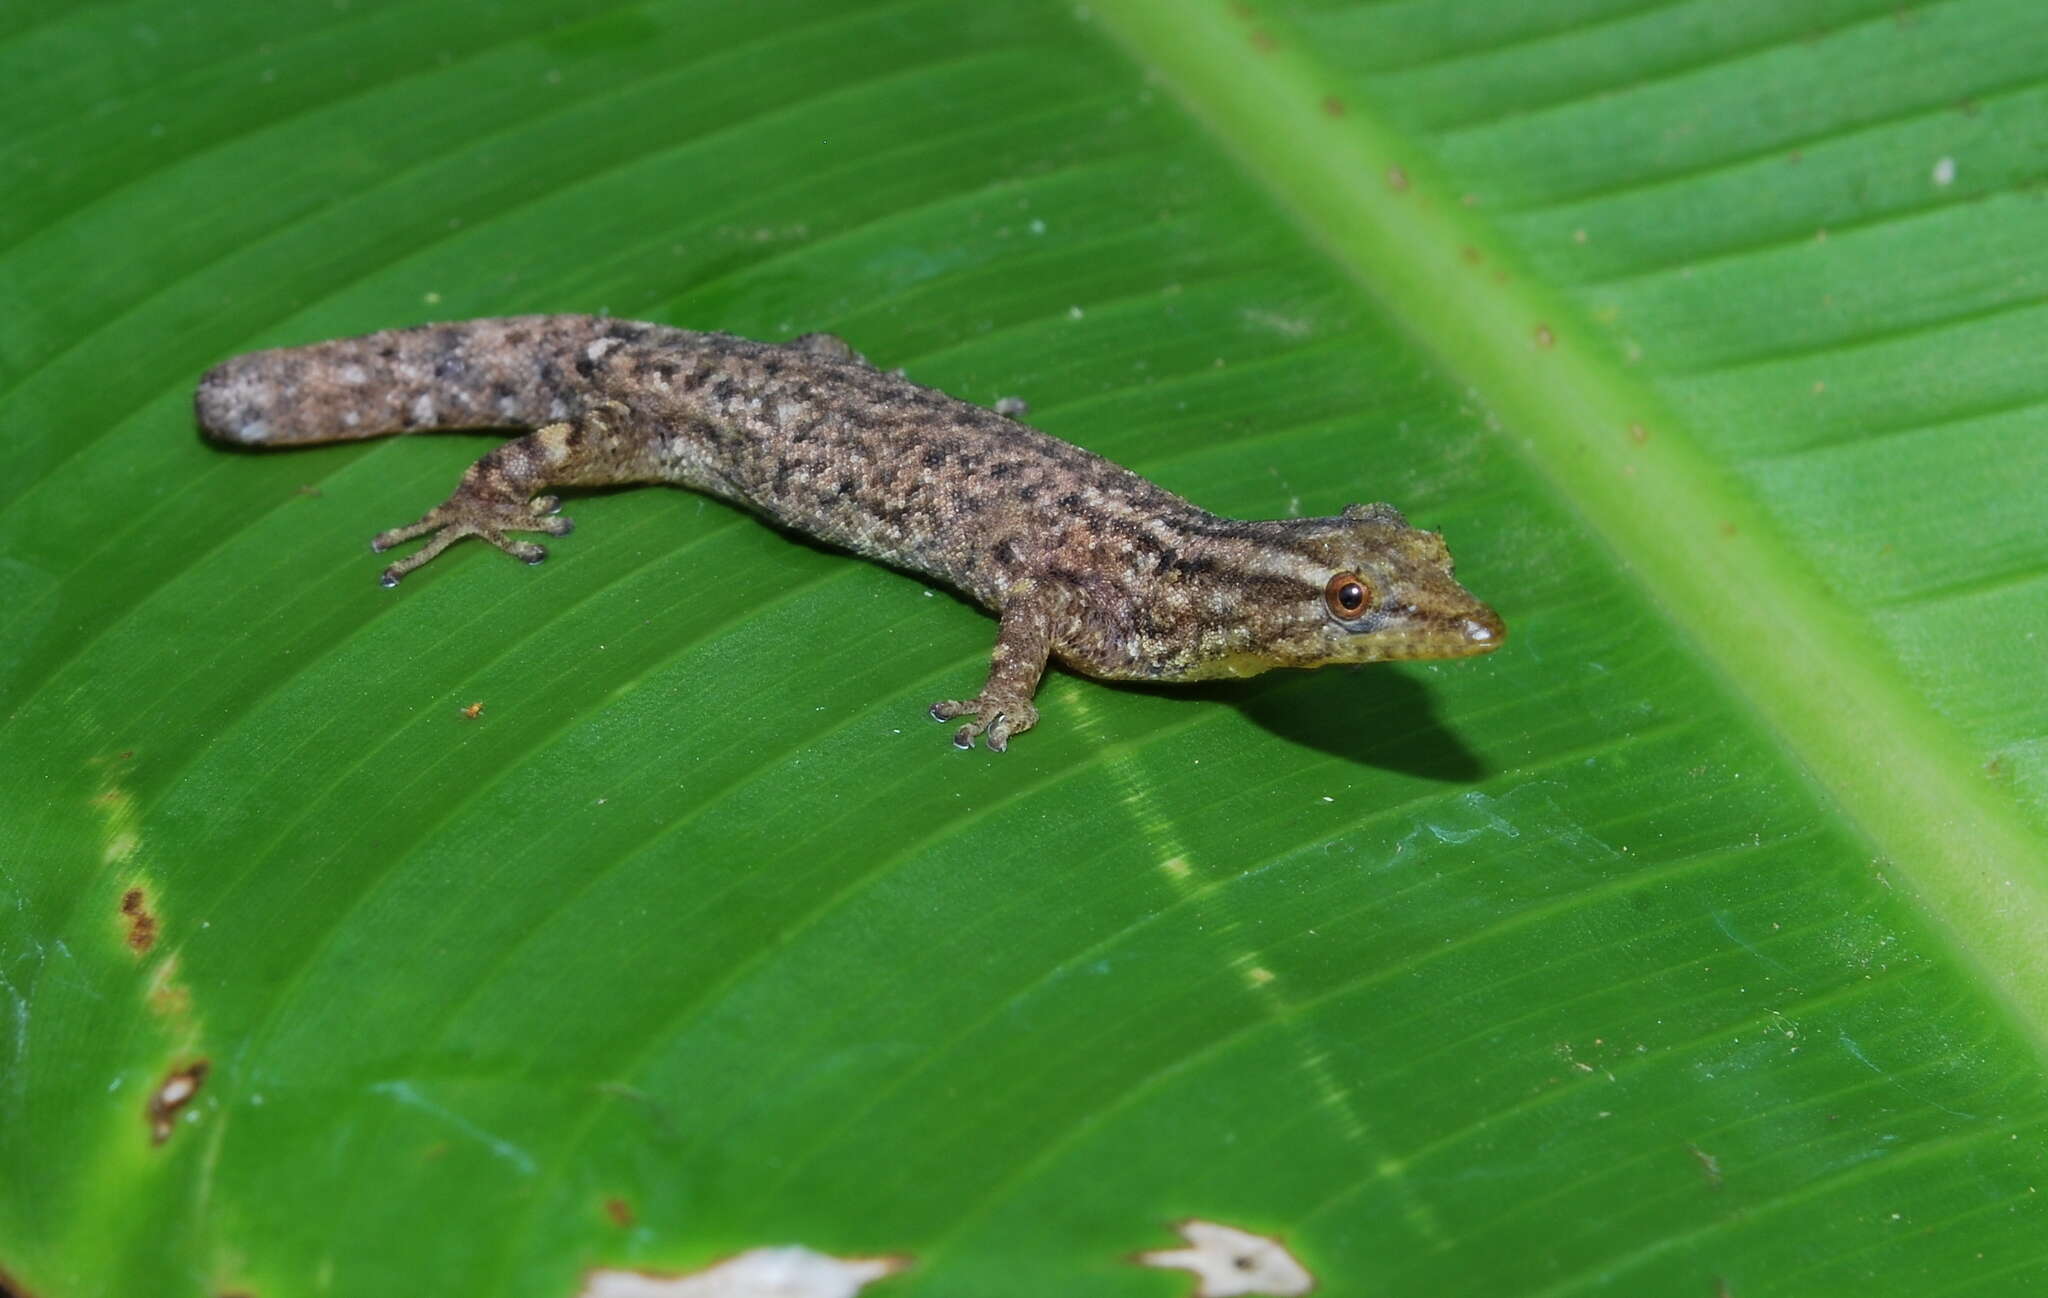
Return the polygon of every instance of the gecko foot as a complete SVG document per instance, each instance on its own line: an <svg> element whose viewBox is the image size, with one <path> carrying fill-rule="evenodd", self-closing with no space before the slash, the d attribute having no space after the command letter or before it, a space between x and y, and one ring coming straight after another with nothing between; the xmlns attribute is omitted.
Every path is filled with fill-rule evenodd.
<svg viewBox="0 0 2048 1298"><path fill-rule="evenodd" d="M943 721L963 717L975 718L956 731L953 742L957 748L970 749L977 735L984 735L990 751L1005 752L1010 737L1032 728L1037 723L1038 713L1028 699L1005 699L984 695L975 699L960 701L941 701L931 705L930 714L935 720Z"/></svg>
<svg viewBox="0 0 2048 1298"><path fill-rule="evenodd" d="M545 560L548 551L540 544L512 540L504 534L508 531L538 531L554 536L567 536L575 527L570 519L553 514L560 504L556 496L542 495L525 502L493 499L459 490L455 496L413 524L384 531L371 540L372 551L380 552L408 540L433 532L432 538L417 551L389 565L379 576L380 585L394 588L405 575L430 561L458 540L471 536L479 537L523 562L534 564Z"/></svg>
<svg viewBox="0 0 2048 1298"><path fill-rule="evenodd" d="M827 332L813 332L804 334L790 340L784 346L830 360L851 362L872 369L874 364L843 338Z"/></svg>

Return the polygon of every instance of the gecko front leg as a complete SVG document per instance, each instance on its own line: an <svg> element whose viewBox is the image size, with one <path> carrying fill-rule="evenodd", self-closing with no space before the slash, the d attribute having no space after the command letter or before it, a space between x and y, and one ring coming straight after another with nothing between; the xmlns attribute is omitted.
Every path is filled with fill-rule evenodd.
<svg viewBox="0 0 2048 1298"><path fill-rule="evenodd" d="M408 540L431 534L426 546L386 567L378 578L385 587L395 587L401 579L465 537L477 536L525 563L540 563L548 554L541 544L511 540L505 533L529 530L562 537L573 531L573 521L556 515L558 497L538 493L545 487L635 480L618 458L623 441L614 433L614 422L630 415L627 406L606 400L572 420L555 423L494 449L469 467L449 499L412 524L380 532L370 544L377 553Z"/></svg>
<svg viewBox="0 0 2048 1298"><path fill-rule="evenodd" d="M1003 610L988 677L979 695L972 699L939 701L929 711L936 721L967 717L974 718L955 732L955 747L970 749L976 735L985 734L989 749L1004 752L1010 737L1033 727L1039 718L1031 699L1045 671L1051 651L1053 601L1043 586L1027 581L1014 588Z"/></svg>

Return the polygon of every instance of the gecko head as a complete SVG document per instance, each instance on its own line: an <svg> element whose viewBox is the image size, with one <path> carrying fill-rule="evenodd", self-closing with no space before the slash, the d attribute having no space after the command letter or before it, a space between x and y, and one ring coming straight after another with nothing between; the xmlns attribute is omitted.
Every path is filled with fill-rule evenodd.
<svg viewBox="0 0 2048 1298"><path fill-rule="evenodd" d="M1351 505L1338 517L1260 523L1218 567L1234 570L1246 596L1240 602L1240 622L1189 675L1206 677L1248 675L1274 667L1308 667L1392 660L1459 658L1492 652L1505 640L1505 625L1496 613L1455 581L1453 561L1440 533L1415 528L1390 504Z"/></svg>

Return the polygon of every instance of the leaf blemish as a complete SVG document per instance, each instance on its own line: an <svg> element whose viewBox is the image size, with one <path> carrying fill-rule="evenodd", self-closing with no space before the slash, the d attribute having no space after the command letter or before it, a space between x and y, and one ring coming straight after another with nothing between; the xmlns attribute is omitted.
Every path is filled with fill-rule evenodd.
<svg viewBox="0 0 2048 1298"><path fill-rule="evenodd" d="M1699 1167L1703 1178L1710 1189L1720 1189L1723 1183L1723 1174L1718 1159L1713 1155L1695 1145L1688 1144L1687 1149Z"/></svg>
<svg viewBox="0 0 2048 1298"><path fill-rule="evenodd" d="M160 1145L166 1142L173 1131L176 1118L196 1096L207 1076L210 1066L207 1060L201 1059L169 1073L150 1095L147 1107L147 1115L154 1144Z"/></svg>
<svg viewBox="0 0 2048 1298"><path fill-rule="evenodd" d="M159 923L149 908L146 893L139 885L124 891L120 906L120 913L126 920L127 933L126 944L139 955L148 952L155 942Z"/></svg>
<svg viewBox="0 0 2048 1298"><path fill-rule="evenodd" d="M589 1271L575 1298L854 1298L869 1284L905 1269L911 1260L901 1256L839 1258L796 1245L755 1249L688 1273L665 1274L638 1270L596 1269Z"/></svg>
<svg viewBox="0 0 2048 1298"><path fill-rule="evenodd" d="M167 1018L188 1018L192 1011L190 991L179 977L180 969L177 953L173 952L157 963L149 978L146 993L148 1003L153 1012Z"/></svg>
<svg viewBox="0 0 2048 1298"><path fill-rule="evenodd" d="M1193 1298L1237 1298L1254 1294L1283 1298L1311 1293L1315 1288L1315 1277L1278 1239L1213 1221L1190 1219L1177 1223L1175 1228L1188 1245L1184 1248L1146 1251L1131 1259L1141 1266L1189 1271L1198 1279Z"/></svg>

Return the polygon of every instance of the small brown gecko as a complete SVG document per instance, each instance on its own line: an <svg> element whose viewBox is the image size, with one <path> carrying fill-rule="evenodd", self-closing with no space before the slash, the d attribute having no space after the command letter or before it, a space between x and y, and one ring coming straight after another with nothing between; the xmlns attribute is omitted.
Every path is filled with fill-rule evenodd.
<svg viewBox="0 0 2048 1298"><path fill-rule="evenodd" d="M462 538L474 535L531 564L547 552L507 532L569 533L547 488L673 482L741 504L781 526L957 587L1000 615L991 670L978 697L934 704L935 719L968 718L954 739L964 749L981 733L994 751L1038 721L1032 698L1051 656L1096 678L1175 681L1247 676L1272 668L1477 655L1497 649L1506 633L1498 616L1459 585L1441 535L1413 528L1390 504L1350 505L1337 517L1242 522L1213 515L1112 462L1014 420L878 369L837 336L811 333L779 345L589 315L537 315L422 326L234 357L203 376L195 397L199 426L216 442L287 447L430 429L534 429L486 454L466 471L452 497L416 522L375 536L375 551L426 535L427 544L382 571L388 587Z"/></svg>

